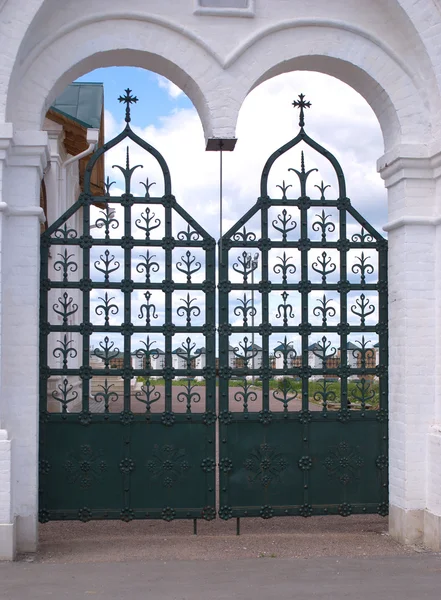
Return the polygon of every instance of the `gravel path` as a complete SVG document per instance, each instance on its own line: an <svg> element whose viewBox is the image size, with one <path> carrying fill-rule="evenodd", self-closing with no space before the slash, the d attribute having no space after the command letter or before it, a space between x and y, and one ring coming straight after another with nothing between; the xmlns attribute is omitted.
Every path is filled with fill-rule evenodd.
<svg viewBox="0 0 441 600"><path fill-rule="evenodd" d="M393 556L415 554L415 550L398 544L387 535L387 520L378 516L356 515L346 518L330 516L305 519L298 517L276 518L269 520L250 518L241 520L241 536L236 536L235 519L228 521L198 522L198 536L192 534L192 521L175 521L168 523L161 521L136 521L125 523L119 521L82 523L78 522L53 522L40 526L40 546L36 560L43 563L76 563L148 560L208 560L258 558L308 558L326 556L354 557L379 556Z"/></svg>

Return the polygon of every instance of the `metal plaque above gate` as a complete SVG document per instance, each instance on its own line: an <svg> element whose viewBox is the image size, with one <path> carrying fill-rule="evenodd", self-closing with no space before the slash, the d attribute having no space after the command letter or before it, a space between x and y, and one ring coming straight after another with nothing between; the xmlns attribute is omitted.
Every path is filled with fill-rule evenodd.
<svg viewBox="0 0 441 600"><path fill-rule="evenodd" d="M132 131L130 109L137 100L128 89L120 99L126 106L124 131L93 154L87 166L83 192L76 203L41 236L40 378L40 522L56 519L89 519L192 518L215 518L215 241L178 203L172 193L170 173L162 154ZM119 152L122 164L113 166L123 174L122 190L108 176L103 197L90 194L90 176L98 158L113 149L113 157L124 140L128 144ZM139 183L142 166L142 162L149 174Z"/></svg>
<svg viewBox="0 0 441 600"><path fill-rule="evenodd" d="M344 174L336 158L305 133L304 112L310 105L301 94L293 104L300 109L299 134L271 155L262 171L260 196L254 206L222 237L219 267L220 433L220 518L291 515L371 513L388 514L387 403L387 241L356 211L347 197ZM315 158L320 169L335 179L336 198L327 199L329 185L311 183L317 168L309 168L305 162ZM289 181L268 181L291 149L296 163L287 163ZM301 146L314 152L296 154ZM296 181L301 193L293 198Z"/></svg>

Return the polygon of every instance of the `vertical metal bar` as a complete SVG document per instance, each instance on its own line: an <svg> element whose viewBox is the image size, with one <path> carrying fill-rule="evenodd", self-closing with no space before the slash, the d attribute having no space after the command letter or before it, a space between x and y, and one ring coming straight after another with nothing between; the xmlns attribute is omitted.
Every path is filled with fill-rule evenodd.
<svg viewBox="0 0 441 600"><path fill-rule="evenodd" d="M223 151L222 153L223 143L221 139L219 142L219 205L219 254L221 261L223 256L222 247L223 225Z"/></svg>
<svg viewBox="0 0 441 600"><path fill-rule="evenodd" d="M268 259L268 247L264 242L261 252L262 263L261 270L261 281L265 284L269 284ZM269 298L270 292L264 288L261 292L262 318L262 324L269 325ZM269 333L266 331L262 333L262 368L269 369ZM268 241L268 207L264 205L261 209L261 240ZM269 410L269 378L265 376L262 380L262 390L263 410Z"/></svg>
<svg viewBox="0 0 441 600"><path fill-rule="evenodd" d="M82 337L82 366L89 367L90 339L90 334L86 329ZM88 412L89 408L90 379L84 378L82 381L82 412ZM87 289L82 292L83 300L83 304L82 319L83 323L90 323L90 293ZM82 234L86 240L90 233L90 206L87 201L83 207L83 230ZM83 248L83 278L87 281L90 277L90 248Z"/></svg>
<svg viewBox="0 0 441 600"><path fill-rule="evenodd" d="M126 371L131 368L131 333L127 330L124 335L124 351L123 366ZM124 291L124 322L127 324L132 322L131 313L131 291ZM124 411L129 411L131 404L131 379L126 377L123 381L124 391ZM131 280L131 248L124 248L124 278L127 282ZM129 205L124 207L124 232L126 239L130 239L131 233L131 206Z"/></svg>
<svg viewBox="0 0 441 600"><path fill-rule="evenodd" d="M41 247L40 276L40 323L48 323L48 296L49 292L41 285L43 281L48 280L48 267L49 249L46 247ZM42 331L40 326L40 358L39 369L47 372L48 366L48 331ZM48 376L39 376L39 407L40 413L45 413L48 409L47 401L48 389ZM40 418L39 443L39 461L47 460L45 454L45 447L47 436L47 424ZM47 489L47 485L44 478L39 476L39 505L40 509L46 505Z"/></svg>
<svg viewBox="0 0 441 600"><path fill-rule="evenodd" d="M253 268L251 275L252 286L251 293L251 302L252 310L251 314L252 334L252 382L254 385L255 379L255 375L254 371L255 367L255 357L254 352L255 334L254 329L255 323L255 319L254 310L255 306L254 301L255 301L254 292L254 270ZM250 260L252 260L251 255L250 256Z"/></svg>
<svg viewBox="0 0 441 600"><path fill-rule="evenodd" d="M237 517L236 522L236 535L239 536L240 534L240 517Z"/></svg>
<svg viewBox="0 0 441 600"><path fill-rule="evenodd" d="M379 365L380 369L379 382L379 408L387 410L388 406L388 376L387 372L388 360L388 327L382 327L379 334ZM378 296L379 314L379 322L383 324L388 324L388 300L387 281L388 257L387 242L381 247L378 253L379 265L379 292Z"/></svg>
<svg viewBox="0 0 441 600"><path fill-rule="evenodd" d="M48 369L48 339L49 333L46 331L42 331L40 327L40 369ZM40 284L40 323L48 323L48 298L49 292ZM48 265L49 249L45 247L41 247L40 276L40 283L48 279ZM40 404L39 402L40 411L47 411L47 399L48 377L39 377L40 399Z"/></svg>
<svg viewBox="0 0 441 600"><path fill-rule="evenodd" d="M309 339L309 333L304 327L301 334L302 354L302 370L304 371L302 375L302 410L309 410L309 379L306 372L309 366L309 357L308 353ZM303 327L309 322L308 313L308 306L309 296L307 290L302 289L301 294L301 323ZM308 252L308 248L301 248L301 281L305 284L309 279ZM300 209L300 239L304 240L308 237L307 224L307 217L308 209L302 206Z"/></svg>
<svg viewBox="0 0 441 600"><path fill-rule="evenodd" d="M218 402L219 460L228 454L227 446L229 425L227 425L229 412L230 408L229 403L229 378L228 374L229 364L229 333L228 329L229 313L229 294L227 286L228 276L228 270L229 252L228 248L224 247L219 243L219 300L218 329L219 333L218 337L219 351L219 397ZM228 503L228 474L218 470L219 484L219 502L220 506Z"/></svg>
<svg viewBox="0 0 441 600"><path fill-rule="evenodd" d="M345 325L348 321L347 312L347 290L344 288L340 290L340 323L344 325L340 333L340 365L342 369L342 375L340 381L340 387L341 409L348 409L348 378L345 372L348 365L348 352L347 347L348 343ZM347 282L347 250L343 247L340 251L340 281ZM339 208L339 240L346 240L346 224L347 216L345 208Z"/></svg>
<svg viewBox="0 0 441 600"><path fill-rule="evenodd" d="M388 411L388 329L389 328L382 326L379 333L379 408L382 414L380 418L380 434L381 438L380 445L382 454L387 457L388 455L388 419L387 417ZM378 302L379 308L379 322L384 325L388 323L388 294L387 285L388 255L387 242L381 244L378 252L379 266L379 276L378 280L379 286ZM388 504L388 468L382 470L381 491L382 502Z"/></svg>
<svg viewBox="0 0 441 600"><path fill-rule="evenodd" d="M197 520L195 517L193 520L193 534L196 535L197 535Z"/></svg>
<svg viewBox="0 0 441 600"><path fill-rule="evenodd" d="M172 411L172 380L170 377L166 377L164 382L165 400L165 411ZM165 332L165 367L172 367L172 336L170 332ZM165 325L172 325L172 291L165 291ZM165 253L165 281L172 281L172 270L173 250L169 248L166 248ZM165 239L171 238L172 234L172 226L171 217L172 211L171 207L167 206L165 208Z"/></svg>
<svg viewBox="0 0 441 600"><path fill-rule="evenodd" d="M216 300L215 289L214 285L212 290L207 290L205 296L206 309L205 322L207 329L205 340L206 350L206 366L209 370L209 374L205 382L205 401L206 403L205 410L207 414L214 415L216 410L216 374L215 370L216 344L216 332L215 328L216 318ZM206 425L206 430L205 441L207 456L213 455L216 456L216 447L217 441L216 430L217 424L211 416L212 423ZM207 497L206 506L215 506L216 500L216 471L206 473L207 490L206 491ZM206 281L214 281L216 270L216 252L215 247L206 251L205 255L206 265Z"/></svg>

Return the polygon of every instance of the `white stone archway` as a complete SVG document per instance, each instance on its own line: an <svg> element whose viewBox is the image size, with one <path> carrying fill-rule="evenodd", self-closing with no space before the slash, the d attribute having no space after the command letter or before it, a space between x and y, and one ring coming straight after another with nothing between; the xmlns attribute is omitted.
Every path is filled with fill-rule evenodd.
<svg viewBox="0 0 441 600"><path fill-rule="evenodd" d="M141 66L164 75L187 93L200 115L206 139L234 140L237 117L243 100L252 88L271 76L296 69L321 71L339 78L359 92L374 109L383 132L385 152L377 164L388 189L389 210L390 360L390 532L399 540L412 543L423 540L434 549L441 545L441 430L440 361L441 279L437 276L440 253L440 182L441 64L434 42L439 34L439 7L434 0L424 0L424 11L413 12L416 4L407 0L392 3L386 8L377 0L317 0L313 6L290 7L276 0L255 0L255 16L195 16L191 3L152 1L131 0L123 11L116 1L66 1L63 11L56 10L54 0L15 0L4 3L0 13L9 27L1 30L0 137L2 244L1 292L2 296L0 430L0 465L8 465L0 475L0 529L0 556L12 556L15 536L20 551L35 551L37 541L38 315L39 186L47 158L47 139L41 128L43 116L52 99L76 77L95 68L112 65Z"/></svg>

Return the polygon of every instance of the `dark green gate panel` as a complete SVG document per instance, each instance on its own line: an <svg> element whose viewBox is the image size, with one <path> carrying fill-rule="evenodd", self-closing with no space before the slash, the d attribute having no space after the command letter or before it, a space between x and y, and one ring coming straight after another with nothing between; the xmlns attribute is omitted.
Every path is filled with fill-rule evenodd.
<svg viewBox="0 0 441 600"><path fill-rule="evenodd" d="M271 155L262 171L260 196L254 206L221 238L219 263L220 485L220 517L294 515L370 513L388 514L387 401L387 241L354 209L346 195L345 177L337 159L304 132L304 111L311 106L301 94L294 106L300 109L300 130L297 136ZM328 187L313 174L319 169L306 167L306 158L313 160L334 180L335 197L328 200ZM287 180L277 181L271 168L293 148L287 163ZM297 177L301 194L294 197Z"/></svg>
<svg viewBox="0 0 441 600"><path fill-rule="evenodd" d="M133 509L141 518L145 516L157 518L194 518L214 516L215 499L214 432L211 427L208 436L206 427L200 420L199 423L183 423L174 424L173 439L164 438L162 427L149 426L148 445L146 441L145 425L141 424L132 429L132 447L134 454L140 457L139 461L142 468L133 473L131 484L131 502ZM145 506L149 506L148 516L141 508ZM206 507L205 512L201 516L201 511Z"/></svg>
<svg viewBox="0 0 441 600"><path fill-rule="evenodd" d="M120 100L126 104L126 129L92 155L85 174L84 191L76 203L41 236L40 349L40 520L63 519L89 519L215 518L215 433L216 411L215 334L215 242L173 197L168 166L159 151L137 136L130 127L130 105L137 101L129 89ZM118 191L109 176L103 186L104 196L90 195L90 177L98 158L125 140L122 156L124 165L115 167L123 173L124 189ZM140 176L142 165L130 163L132 155L145 161L146 173Z"/></svg>
<svg viewBox="0 0 441 600"><path fill-rule="evenodd" d="M52 417L52 422L43 424L40 433L44 441L44 456L40 460L40 487L44 500L44 512L39 517L50 516L54 518L78 519L101 518L112 515L119 517L121 509L124 505L124 476L121 469L124 453L124 443L121 427L118 423L109 424L105 422L97 423L85 428L72 419L62 422Z"/></svg>

